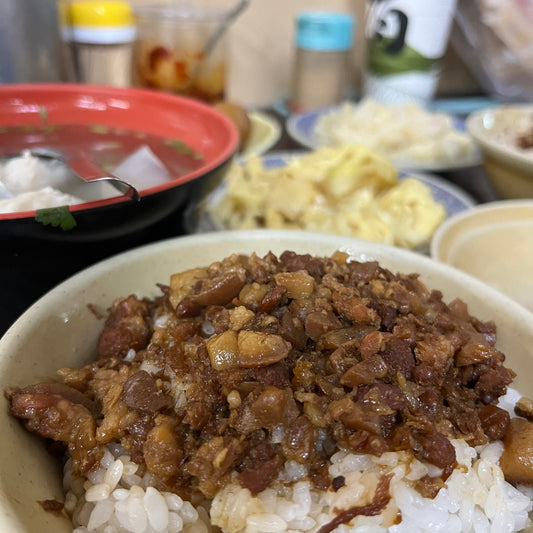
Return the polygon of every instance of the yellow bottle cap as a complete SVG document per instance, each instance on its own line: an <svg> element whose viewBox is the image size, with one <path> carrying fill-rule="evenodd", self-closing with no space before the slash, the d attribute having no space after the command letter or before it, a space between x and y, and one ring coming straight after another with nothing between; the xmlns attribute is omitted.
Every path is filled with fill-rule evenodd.
<svg viewBox="0 0 533 533"><path fill-rule="evenodd" d="M70 5L70 22L73 26L96 27L108 27L133 26L133 14L129 3L124 1L116 0L101 1L93 0L73 0Z"/></svg>

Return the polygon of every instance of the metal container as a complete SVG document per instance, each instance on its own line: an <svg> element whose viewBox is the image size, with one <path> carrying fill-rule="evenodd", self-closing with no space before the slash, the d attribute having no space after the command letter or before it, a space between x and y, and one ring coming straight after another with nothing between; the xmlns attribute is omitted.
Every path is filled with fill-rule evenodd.
<svg viewBox="0 0 533 533"><path fill-rule="evenodd" d="M58 11L56 0L1 0L0 5L0 75L0 83L64 81L68 79L70 66L63 47L60 32Z"/></svg>

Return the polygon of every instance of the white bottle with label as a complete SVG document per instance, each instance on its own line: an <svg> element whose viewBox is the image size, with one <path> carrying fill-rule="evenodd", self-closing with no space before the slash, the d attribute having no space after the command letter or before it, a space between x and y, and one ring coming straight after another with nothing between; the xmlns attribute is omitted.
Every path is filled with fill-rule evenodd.
<svg viewBox="0 0 533 533"><path fill-rule="evenodd" d="M367 51L366 73L364 87L364 94L384 103L402 103L408 101L417 101L424 102L433 98L439 79L439 63L446 49L456 6L456 0L372 0L369 5L366 23Z"/></svg>

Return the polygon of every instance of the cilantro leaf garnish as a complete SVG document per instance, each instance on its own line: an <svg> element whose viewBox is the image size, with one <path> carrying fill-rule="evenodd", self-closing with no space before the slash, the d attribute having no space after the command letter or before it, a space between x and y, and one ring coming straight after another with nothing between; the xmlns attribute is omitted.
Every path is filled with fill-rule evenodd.
<svg viewBox="0 0 533 533"><path fill-rule="evenodd" d="M203 159L203 154L195 151L189 146L182 141L177 139L165 139L164 144L171 147L178 153L186 155L191 155L195 159Z"/></svg>
<svg viewBox="0 0 533 533"><path fill-rule="evenodd" d="M48 117L48 111L46 107L42 106L40 106L39 109L39 113L41 120L42 124L46 126L47 125Z"/></svg>
<svg viewBox="0 0 533 533"><path fill-rule="evenodd" d="M89 128L92 133L99 134L106 134L111 130L108 126L100 124L93 124L89 126Z"/></svg>
<svg viewBox="0 0 533 533"><path fill-rule="evenodd" d="M45 226L50 225L54 227L60 227L62 230L67 231L73 229L77 225L76 221L71 213L68 209L68 206L59 206L61 207L46 208L37 210L35 220Z"/></svg>

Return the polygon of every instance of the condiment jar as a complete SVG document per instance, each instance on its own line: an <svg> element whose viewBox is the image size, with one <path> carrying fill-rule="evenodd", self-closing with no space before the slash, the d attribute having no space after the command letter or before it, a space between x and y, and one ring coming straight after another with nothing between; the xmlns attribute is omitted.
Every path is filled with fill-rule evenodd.
<svg viewBox="0 0 533 533"><path fill-rule="evenodd" d="M296 48L289 107L292 112L302 112L336 104L347 98L350 78L350 54L353 44L354 18L350 15L342 13L316 12L308 12L298 15L296 22L295 44Z"/></svg>
<svg viewBox="0 0 533 533"><path fill-rule="evenodd" d="M77 81L87 83L117 86L130 86L132 81L132 58L133 44L136 32L131 6L128 2L117 0L100 1L92 0L75 0L70 3L67 17L69 26L67 34L73 49L73 58Z"/></svg>

